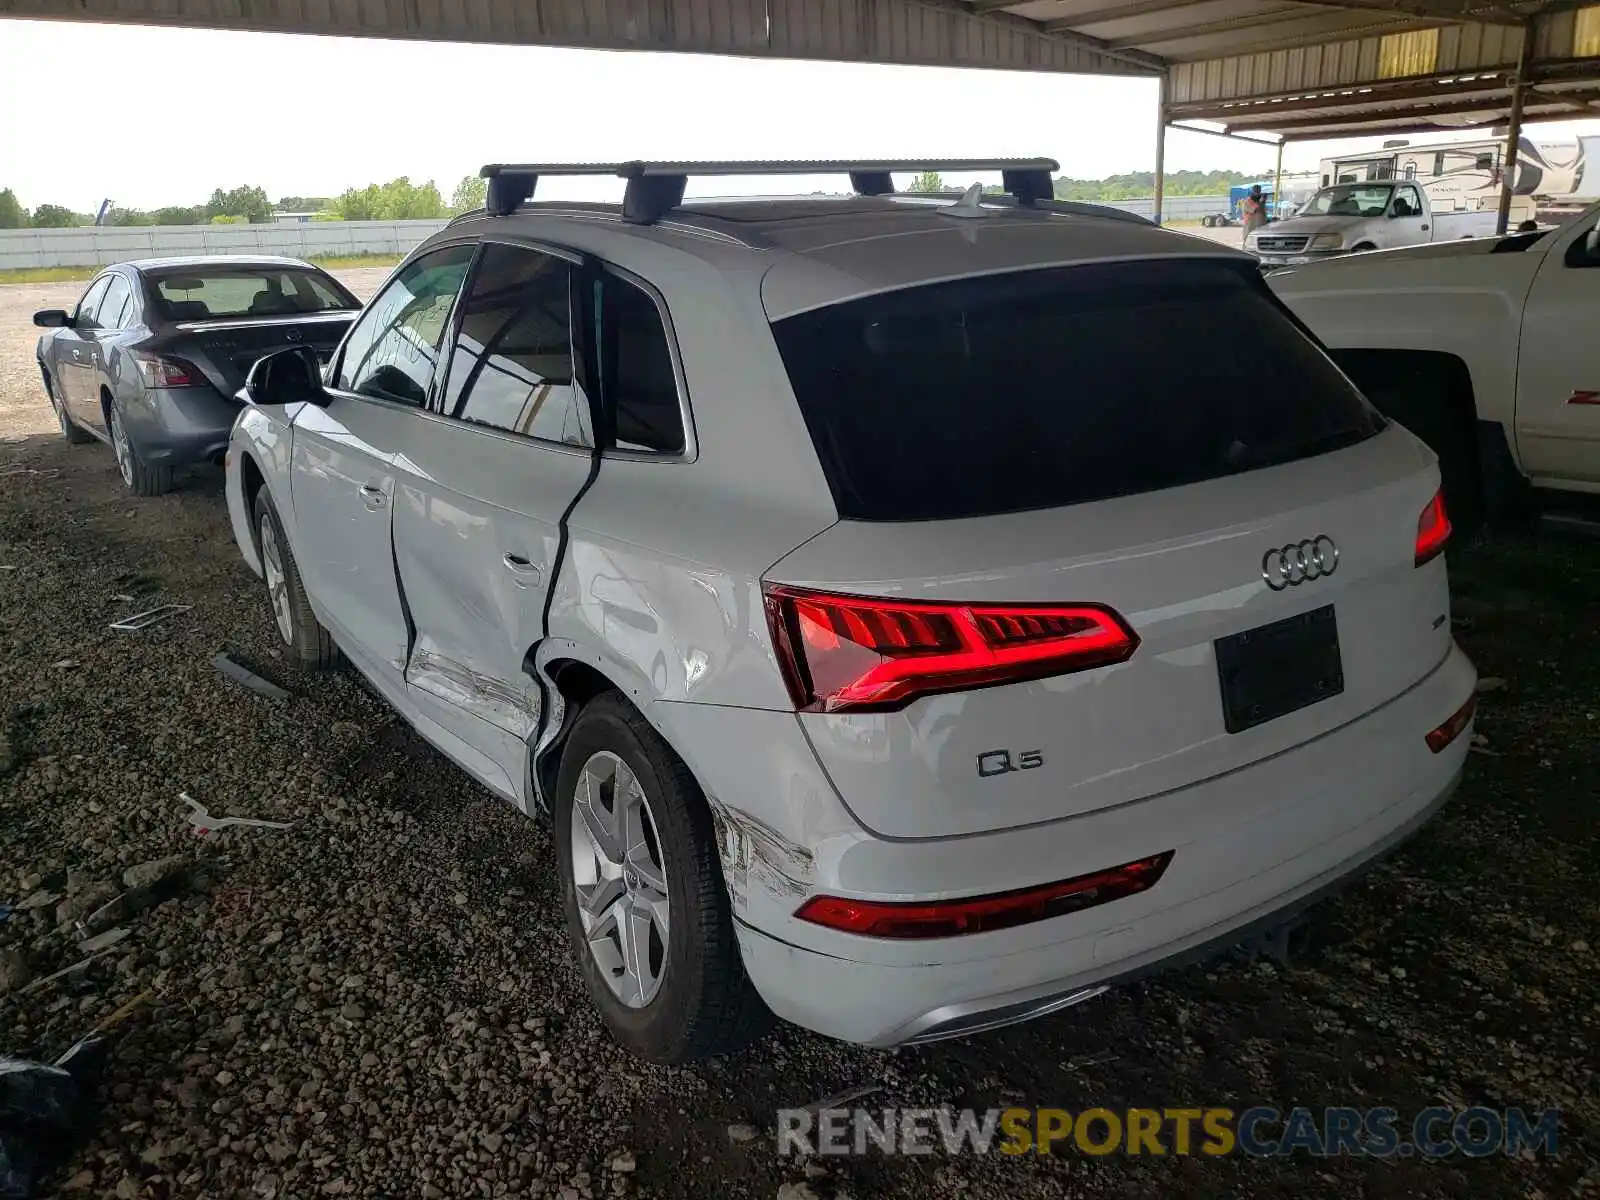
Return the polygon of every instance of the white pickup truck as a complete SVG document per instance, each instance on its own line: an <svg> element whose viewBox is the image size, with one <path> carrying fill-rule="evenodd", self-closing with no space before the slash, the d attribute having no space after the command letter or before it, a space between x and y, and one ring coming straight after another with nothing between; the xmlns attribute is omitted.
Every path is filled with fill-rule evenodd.
<svg viewBox="0 0 1600 1200"><path fill-rule="evenodd" d="M1272 223L1251 233L1244 247L1259 257L1263 267L1303 264L1363 251L1402 247L1493 235L1497 224L1497 210L1444 212L1434 209L1426 191L1416 184L1400 181L1337 184L1319 189L1294 217Z"/></svg>
<svg viewBox="0 0 1600 1200"><path fill-rule="evenodd" d="M1459 525L1469 528L1513 499L1526 485L1566 492L1600 493L1600 207L1599 203L1558 229L1357 255L1271 272L1268 284L1326 345L1334 358L1376 406L1426 440L1440 456L1448 506Z"/></svg>

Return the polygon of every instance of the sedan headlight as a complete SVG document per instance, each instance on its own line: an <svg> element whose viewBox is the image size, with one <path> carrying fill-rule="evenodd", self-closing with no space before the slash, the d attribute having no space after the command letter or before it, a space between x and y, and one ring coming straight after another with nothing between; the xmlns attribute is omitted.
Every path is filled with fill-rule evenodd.
<svg viewBox="0 0 1600 1200"><path fill-rule="evenodd" d="M1341 234L1333 233L1325 233L1312 236L1306 248L1311 251L1338 250L1343 248L1343 238Z"/></svg>

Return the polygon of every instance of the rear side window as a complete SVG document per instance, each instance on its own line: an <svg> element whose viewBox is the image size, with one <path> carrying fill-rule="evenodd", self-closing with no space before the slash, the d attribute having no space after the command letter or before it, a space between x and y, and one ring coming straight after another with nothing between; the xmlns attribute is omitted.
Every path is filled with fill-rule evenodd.
<svg viewBox="0 0 1600 1200"><path fill-rule="evenodd" d="M829 307L775 322L776 340L841 516L860 520L909 520L969 517L1060 506L1174 487L1300 459L1359 442L1383 427L1378 416L1256 279L1219 262L1142 262L1033 271L920 287Z"/></svg>
<svg viewBox="0 0 1600 1200"><path fill-rule="evenodd" d="M615 350L614 402L616 414L615 446L619 449L672 454L684 453L686 442L676 374L663 316L652 295L630 282L610 274L605 283L608 300L605 313L611 324Z"/></svg>
<svg viewBox="0 0 1600 1200"><path fill-rule="evenodd" d="M588 402L575 380L571 304L575 268L566 259L529 248L490 242L485 247L471 279L451 359L444 400L446 415L510 432L578 446L593 446Z"/></svg>

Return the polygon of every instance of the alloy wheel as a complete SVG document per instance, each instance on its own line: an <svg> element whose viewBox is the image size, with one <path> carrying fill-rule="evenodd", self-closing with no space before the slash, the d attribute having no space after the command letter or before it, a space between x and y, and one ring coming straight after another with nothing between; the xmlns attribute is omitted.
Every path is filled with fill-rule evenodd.
<svg viewBox="0 0 1600 1200"><path fill-rule="evenodd" d="M130 487L134 486L132 452L120 416L115 406L111 406L109 420L113 443L113 447L118 467L126 485Z"/></svg>
<svg viewBox="0 0 1600 1200"><path fill-rule="evenodd" d="M644 1008L656 997L667 967L669 920L667 869L650 803L637 776L620 757L606 750L593 754L583 766L572 800L571 857L578 911L588 950L613 993L628 1008Z"/></svg>
<svg viewBox="0 0 1600 1200"><path fill-rule="evenodd" d="M284 568L282 554L270 514L262 513L259 535L265 579L277 627L285 644L293 644L293 626L286 572Z"/></svg>

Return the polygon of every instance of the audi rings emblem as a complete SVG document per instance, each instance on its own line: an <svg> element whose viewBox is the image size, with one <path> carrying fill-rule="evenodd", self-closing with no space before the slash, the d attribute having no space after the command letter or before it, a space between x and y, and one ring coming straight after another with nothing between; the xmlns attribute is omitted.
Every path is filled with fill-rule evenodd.
<svg viewBox="0 0 1600 1200"><path fill-rule="evenodd" d="M1269 550L1262 559L1262 578L1272 590L1278 591L1333 574L1337 568L1339 557L1338 547L1328 535L1320 535L1315 538Z"/></svg>

